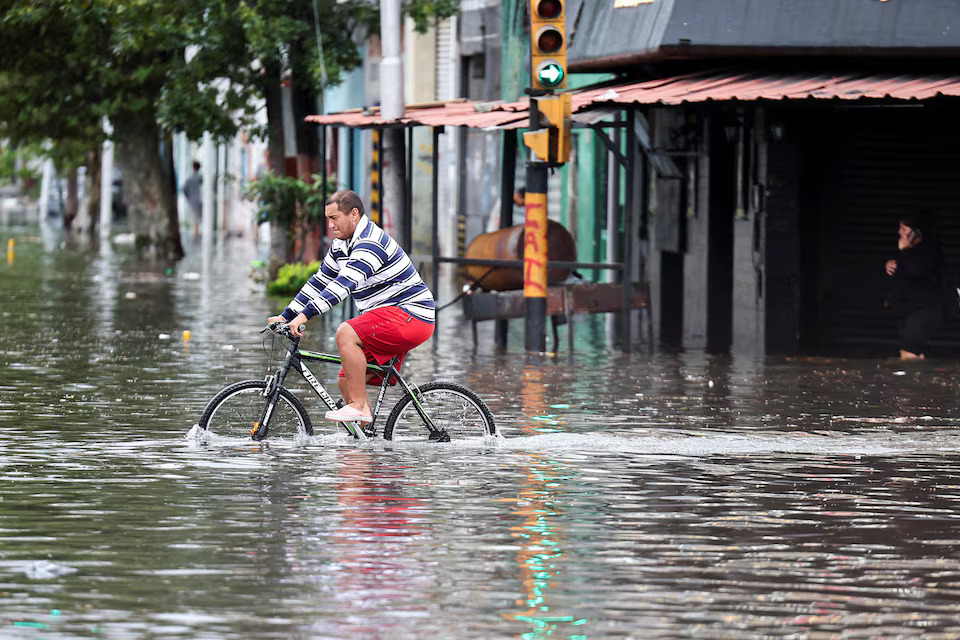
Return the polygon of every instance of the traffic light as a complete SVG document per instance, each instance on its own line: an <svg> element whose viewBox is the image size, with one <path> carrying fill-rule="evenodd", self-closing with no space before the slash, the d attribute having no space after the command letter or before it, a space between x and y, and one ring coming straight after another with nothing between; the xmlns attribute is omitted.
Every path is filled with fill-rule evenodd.
<svg viewBox="0 0 960 640"><path fill-rule="evenodd" d="M530 15L532 88L542 90L552 90L566 87L567 64L566 59L566 34L564 0L530 0Z"/></svg>
<svg viewBox="0 0 960 640"><path fill-rule="evenodd" d="M569 160L571 137L572 98L570 94L561 94L531 97L531 125L536 121L538 128L524 133L524 145L531 149L539 162L555 165L564 163Z"/></svg>

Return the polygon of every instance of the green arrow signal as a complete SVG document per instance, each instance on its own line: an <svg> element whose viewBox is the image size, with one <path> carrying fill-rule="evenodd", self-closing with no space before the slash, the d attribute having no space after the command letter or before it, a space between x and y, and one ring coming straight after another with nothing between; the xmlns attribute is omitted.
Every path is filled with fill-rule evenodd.
<svg viewBox="0 0 960 640"><path fill-rule="evenodd" d="M561 83L564 77L564 70L560 65L554 62L546 62L537 69L538 79L543 86L555 86Z"/></svg>

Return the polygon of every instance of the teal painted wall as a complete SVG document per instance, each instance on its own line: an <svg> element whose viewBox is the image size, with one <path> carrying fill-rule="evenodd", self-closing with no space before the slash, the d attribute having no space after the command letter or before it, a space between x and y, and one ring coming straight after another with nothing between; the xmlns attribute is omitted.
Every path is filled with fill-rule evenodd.
<svg viewBox="0 0 960 640"><path fill-rule="evenodd" d="M603 225L606 214L604 185L606 180L607 162L606 148L597 138L597 133L592 129L574 129L574 140L572 144L576 150L576 192L577 196L576 229L571 229L575 236L577 244L577 260L583 262L599 262L605 260L605 236ZM575 89L611 79L611 74L570 74L569 79L569 88ZM589 281L602 281L605 272L590 270L580 270L581 275ZM565 191L564 211L568 210ZM565 166L562 170L566 174L570 170Z"/></svg>

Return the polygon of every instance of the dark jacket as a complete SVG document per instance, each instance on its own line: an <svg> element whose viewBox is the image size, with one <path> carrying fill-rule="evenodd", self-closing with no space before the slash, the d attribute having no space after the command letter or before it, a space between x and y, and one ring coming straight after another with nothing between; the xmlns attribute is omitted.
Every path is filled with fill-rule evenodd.
<svg viewBox="0 0 960 640"><path fill-rule="evenodd" d="M891 288L891 297L894 309L902 313L909 313L918 309L942 304L942 279L943 263L941 251L937 243L926 240L913 247L900 251L895 258L897 265Z"/></svg>

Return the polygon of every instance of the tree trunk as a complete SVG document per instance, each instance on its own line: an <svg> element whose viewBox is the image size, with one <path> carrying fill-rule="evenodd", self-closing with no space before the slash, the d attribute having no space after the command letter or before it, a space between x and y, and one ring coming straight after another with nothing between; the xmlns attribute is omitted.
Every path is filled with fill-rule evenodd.
<svg viewBox="0 0 960 640"><path fill-rule="evenodd" d="M64 210L64 227L67 232L72 231L74 221L76 217L79 208L78 193L78 173L76 168L72 168L67 171L66 200Z"/></svg>
<svg viewBox="0 0 960 640"><path fill-rule="evenodd" d="M269 78L264 87L264 92L267 114L269 165L271 172L278 176L285 175L285 155L284 128L280 76L279 70L274 74L267 73ZM290 249L289 232L287 225L273 221L271 225L270 237L271 241L269 263L269 274L271 279L275 278L280 267L288 262Z"/></svg>
<svg viewBox="0 0 960 640"><path fill-rule="evenodd" d="M151 113L140 112L113 119L117 141L118 160L123 172L123 191L132 232L135 236L137 246L170 260L178 260L184 256L180 237L175 194L170 190L170 181L165 171L161 152L161 133Z"/></svg>

